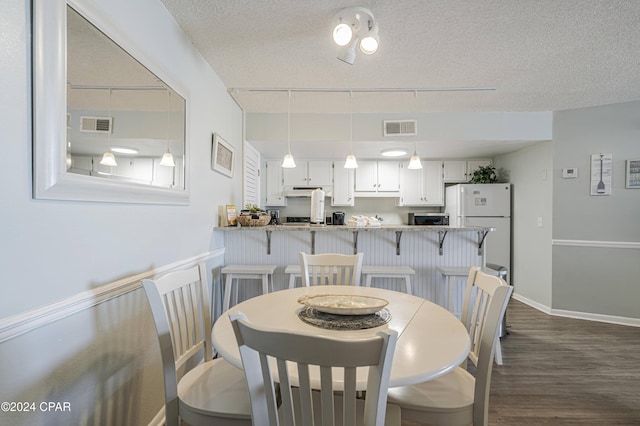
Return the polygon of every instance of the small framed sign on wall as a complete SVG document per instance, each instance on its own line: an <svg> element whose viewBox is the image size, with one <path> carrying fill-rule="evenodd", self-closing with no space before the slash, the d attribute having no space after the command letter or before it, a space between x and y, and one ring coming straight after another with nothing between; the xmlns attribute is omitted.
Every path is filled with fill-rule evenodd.
<svg viewBox="0 0 640 426"><path fill-rule="evenodd" d="M611 195L612 175L612 154L593 154L591 157L591 190L590 194L593 196Z"/></svg>
<svg viewBox="0 0 640 426"><path fill-rule="evenodd" d="M626 161L626 188L640 188L640 159L630 159Z"/></svg>
<svg viewBox="0 0 640 426"><path fill-rule="evenodd" d="M212 169L230 177L233 177L234 154L234 147L231 145L216 133L214 133L212 143Z"/></svg>

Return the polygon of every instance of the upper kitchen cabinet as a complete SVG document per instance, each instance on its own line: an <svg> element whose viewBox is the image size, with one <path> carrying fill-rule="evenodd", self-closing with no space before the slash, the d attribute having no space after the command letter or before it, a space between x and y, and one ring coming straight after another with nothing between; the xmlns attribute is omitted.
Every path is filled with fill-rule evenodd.
<svg viewBox="0 0 640 426"><path fill-rule="evenodd" d="M359 166L355 172L355 195L365 197L397 197L400 193L400 161L360 161Z"/></svg>
<svg viewBox="0 0 640 426"><path fill-rule="evenodd" d="M333 189L331 201L331 206L354 206L354 169L347 169L342 166L342 163L335 163L333 171Z"/></svg>
<svg viewBox="0 0 640 426"><path fill-rule="evenodd" d="M412 170L407 168L409 162L402 164L401 172L401 195L399 201L399 205L410 206L444 206L443 161L422 161L423 169Z"/></svg>
<svg viewBox="0 0 640 426"><path fill-rule="evenodd" d="M298 160L296 168L284 169L284 187L321 187L326 188L332 186L332 161L312 161Z"/></svg>
<svg viewBox="0 0 640 426"><path fill-rule="evenodd" d="M283 168L281 166L282 160L266 160L266 177L265 181L266 191L266 196L265 205L274 207L279 206L286 206L286 198L284 192ZM296 169L288 169L292 171Z"/></svg>
<svg viewBox="0 0 640 426"><path fill-rule="evenodd" d="M484 160L454 160L444 161L444 182L447 183L452 182L461 183L465 183L469 181L474 171L481 166L491 165L492 161L489 159Z"/></svg>

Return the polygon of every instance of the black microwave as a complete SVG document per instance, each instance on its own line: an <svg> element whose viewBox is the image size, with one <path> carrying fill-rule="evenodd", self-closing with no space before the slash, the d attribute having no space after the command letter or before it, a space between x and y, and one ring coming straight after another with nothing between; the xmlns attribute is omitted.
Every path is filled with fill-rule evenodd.
<svg viewBox="0 0 640 426"><path fill-rule="evenodd" d="M434 226L449 226L449 215L445 213L408 213L408 224L411 225Z"/></svg>

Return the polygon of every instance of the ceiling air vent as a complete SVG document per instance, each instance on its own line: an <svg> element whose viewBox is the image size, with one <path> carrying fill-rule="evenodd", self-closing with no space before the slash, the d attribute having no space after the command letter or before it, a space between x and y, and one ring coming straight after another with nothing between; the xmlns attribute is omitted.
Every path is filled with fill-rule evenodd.
<svg viewBox="0 0 640 426"><path fill-rule="evenodd" d="M384 136L412 136L417 135L417 120L384 120L383 122Z"/></svg>
<svg viewBox="0 0 640 426"><path fill-rule="evenodd" d="M81 125L80 130L81 132L100 133L112 133L112 117L90 117L83 116L81 119Z"/></svg>

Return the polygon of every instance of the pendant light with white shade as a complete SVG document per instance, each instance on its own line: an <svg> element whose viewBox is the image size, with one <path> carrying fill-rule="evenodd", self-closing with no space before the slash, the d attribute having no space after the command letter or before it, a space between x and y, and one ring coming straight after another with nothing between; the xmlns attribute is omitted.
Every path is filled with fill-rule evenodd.
<svg viewBox="0 0 640 426"><path fill-rule="evenodd" d="M352 92L349 92L350 99L349 103L350 107L350 150L349 154L346 159L344 166L344 168L351 169L358 168L358 164L355 156L353 153L353 123L352 100Z"/></svg>
<svg viewBox="0 0 640 426"><path fill-rule="evenodd" d="M421 159L420 158L417 154L417 141L414 141L414 152L410 160L408 167L408 169L422 169ZM417 99L417 92L418 91L414 92L414 98Z"/></svg>
<svg viewBox="0 0 640 426"><path fill-rule="evenodd" d="M169 128L170 112L170 91L171 90L167 89L167 124L166 128L167 144L167 150L164 154L159 164L162 166L171 167L175 167L175 163L174 158L170 150Z"/></svg>
<svg viewBox="0 0 640 426"><path fill-rule="evenodd" d="M117 166L117 162L116 162L114 154L111 150L110 141L110 135L112 131L112 126L113 122L111 121L110 127L107 136L107 149L104 154L99 164L101 165L114 167ZM111 100L112 90L113 89L109 88L109 92L108 115L111 119Z"/></svg>
<svg viewBox="0 0 640 426"><path fill-rule="evenodd" d="M408 167L408 169L422 169L421 159L420 158L417 154L417 142L414 142L414 152L410 160Z"/></svg>
<svg viewBox="0 0 640 426"><path fill-rule="evenodd" d="M290 120L291 98L291 92L289 89L288 94L288 99L287 122L287 139L288 151L283 160L282 168L295 168L296 166L294 159L291 153L290 144Z"/></svg>

